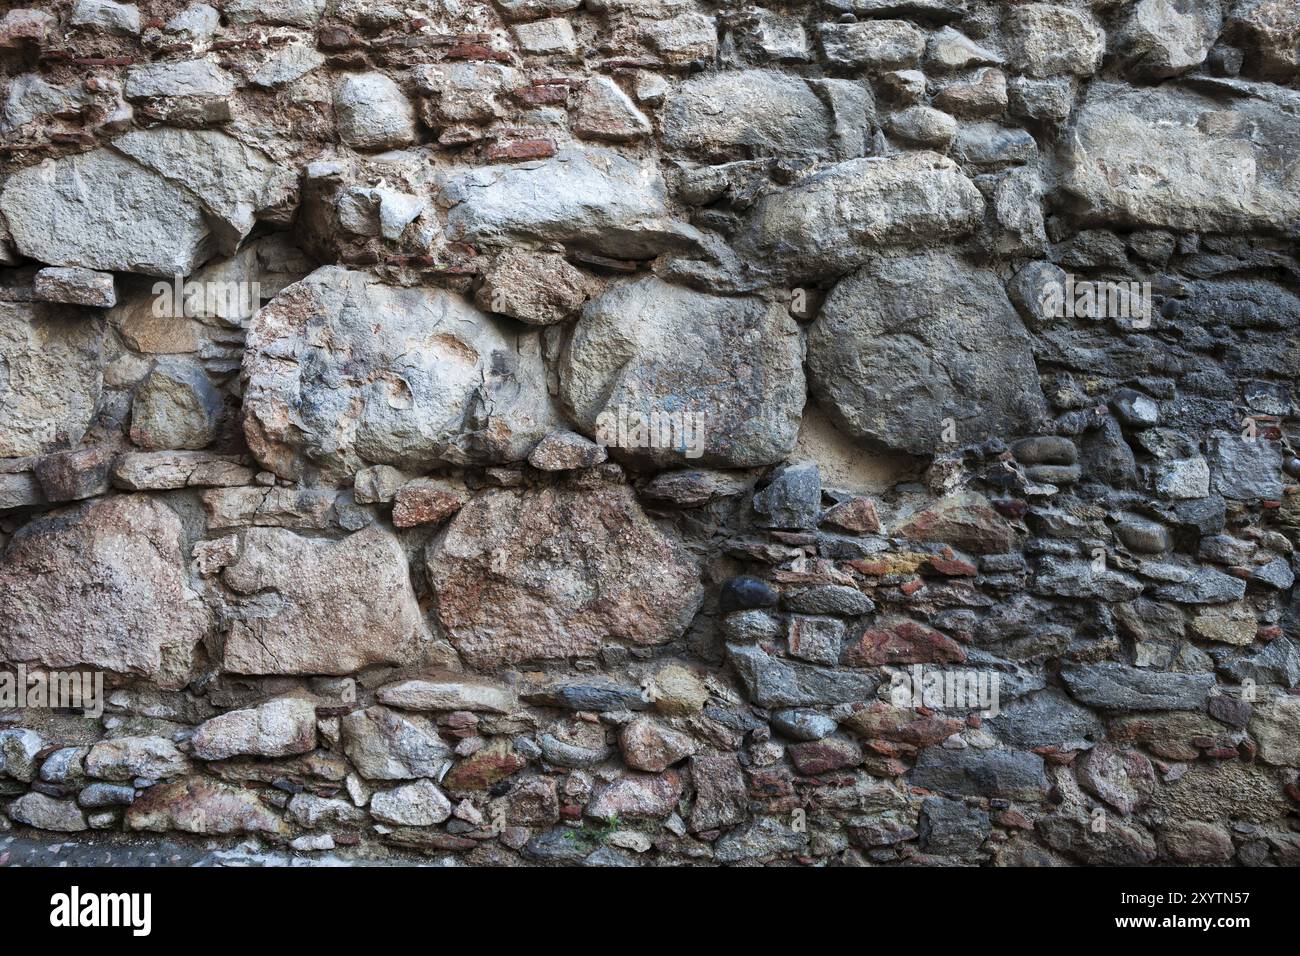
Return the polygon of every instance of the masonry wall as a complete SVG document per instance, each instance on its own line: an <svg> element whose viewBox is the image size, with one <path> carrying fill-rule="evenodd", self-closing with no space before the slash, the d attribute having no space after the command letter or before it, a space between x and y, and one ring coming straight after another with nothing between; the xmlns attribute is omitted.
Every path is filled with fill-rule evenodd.
<svg viewBox="0 0 1300 956"><path fill-rule="evenodd" d="M1300 861L1300 650L1297 368L1300 363L1300 8L1291 0L1016 1L855 0L749 5L686 0L215 0L211 3L59 1L7 9L0 21L0 822L11 836L144 841L226 838L309 856L454 858L465 865L1295 864ZM103 678L104 711L95 717L31 694L87 674Z"/></svg>

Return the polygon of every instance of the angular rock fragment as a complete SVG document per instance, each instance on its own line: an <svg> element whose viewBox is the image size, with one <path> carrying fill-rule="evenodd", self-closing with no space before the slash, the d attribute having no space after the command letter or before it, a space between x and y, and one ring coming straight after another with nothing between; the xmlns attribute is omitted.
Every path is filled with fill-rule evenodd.
<svg viewBox="0 0 1300 956"><path fill-rule="evenodd" d="M287 697L268 702L253 708L230 711L213 718L198 727L191 740L194 755L202 760L220 760L237 755L279 757L308 752L316 747L316 707L310 699Z"/></svg>
<svg viewBox="0 0 1300 956"><path fill-rule="evenodd" d="M404 780L424 777L441 778L451 762L451 751L428 719L399 713L382 706L373 706L364 710L353 711L342 718L341 726L344 751L362 777L373 780Z"/></svg>
<svg viewBox="0 0 1300 956"><path fill-rule="evenodd" d="M1213 674L1189 674L1143 670L1112 662L1071 666L1062 669L1061 675L1072 696L1089 706L1116 711L1198 710L1205 708L1214 680Z"/></svg>
<svg viewBox="0 0 1300 956"><path fill-rule="evenodd" d="M728 298L692 291L650 277L617 286L586 305L559 362L560 398L584 432L605 445L620 449L631 459L663 466L693 459L706 466L747 467L777 462L794 448L804 401L802 353L795 323L784 309L755 297Z"/></svg>

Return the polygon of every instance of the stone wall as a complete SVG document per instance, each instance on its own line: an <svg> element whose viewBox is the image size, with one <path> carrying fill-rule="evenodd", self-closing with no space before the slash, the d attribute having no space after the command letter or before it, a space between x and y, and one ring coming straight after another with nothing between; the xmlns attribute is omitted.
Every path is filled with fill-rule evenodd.
<svg viewBox="0 0 1300 956"><path fill-rule="evenodd" d="M0 22L0 648L11 695L0 714L0 825L16 833L111 831L150 841L217 837L357 856L435 855L470 864L1300 863L1300 608L1294 583L1300 516L1296 371L1300 363L1300 7L1292 0L850 0L752 5L691 0L165 0L55 0L7 10ZM104 677L104 714L26 706L12 692L85 671Z"/></svg>

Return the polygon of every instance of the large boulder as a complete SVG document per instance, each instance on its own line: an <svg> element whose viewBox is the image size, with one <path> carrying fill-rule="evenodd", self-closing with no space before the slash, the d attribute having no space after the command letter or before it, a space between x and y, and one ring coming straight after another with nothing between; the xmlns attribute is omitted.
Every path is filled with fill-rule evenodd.
<svg viewBox="0 0 1300 956"><path fill-rule="evenodd" d="M55 668L88 667L149 679L166 688L181 688L189 679L195 646L211 631L211 613L188 582L181 519L158 500L140 494L97 499L82 506L37 518L16 534L0 564L0 660Z"/></svg>
<svg viewBox="0 0 1300 956"><path fill-rule="evenodd" d="M1201 232L1248 232L1262 230L1300 236L1300 128L1292 112L1262 97L1226 101L1176 87L1131 89L1115 83L1093 83L1068 136L1061 184L1082 202L1084 216L1107 223Z"/></svg>
<svg viewBox="0 0 1300 956"><path fill-rule="evenodd" d="M765 196L756 203L737 241L737 250L773 272L797 280L841 275L864 263L875 250L885 246L926 244L972 232L983 219L985 203L974 184L953 161L928 151L883 158L864 158L847 161L805 177L786 190Z"/></svg>
<svg viewBox="0 0 1300 956"><path fill-rule="evenodd" d="M492 246L531 241L554 242L618 258L650 258L666 251L696 249L701 235L687 224L669 218L665 182L653 164L633 161L605 148L567 148L548 160L477 168L452 178L441 190L442 201L448 206L447 225L451 239Z"/></svg>
<svg viewBox="0 0 1300 956"><path fill-rule="evenodd" d="M837 425L855 438L877 442L893 450L930 455L952 440L964 444L1031 430L1046 412L1029 337L996 276L945 254L936 253L901 259L879 260L841 281L829 295L809 335L808 354L811 389ZM945 436L945 419L953 419L957 434Z"/></svg>
<svg viewBox="0 0 1300 956"><path fill-rule="evenodd" d="M365 273L327 265L285 290L256 314L250 327L244 359L244 429L250 448L263 465L282 477L298 479L315 467L338 479L376 463L423 470L441 463L520 461L555 424L546 392L539 337L482 312L454 293L442 289L389 287Z"/></svg>
<svg viewBox="0 0 1300 956"><path fill-rule="evenodd" d="M242 674L346 674L376 663L404 664L419 661L428 637L412 586L404 551L393 533L376 525L337 540L304 537L284 528L249 528L239 558L222 571L222 579L235 596L225 642L224 663L227 670Z"/></svg>
<svg viewBox="0 0 1300 956"><path fill-rule="evenodd" d="M847 160L861 155L874 110L868 87L842 80L811 81L774 70L711 72L686 80L667 97L663 110L664 143L671 149L712 159L776 157L803 157Z"/></svg>
<svg viewBox="0 0 1300 956"><path fill-rule="evenodd" d="M290 209L297 177L261 151L221 131L158 127L125 134L106 147L23 168L9 178L0 192L0 208L20 253L46 263L164 276L187 275L217 252L232 253L262 213L282 219Z"/></svg>
<svg viewBox="0 0 1300 956"><path fill-rule="evenodd" d="M665 467L690 458L705 466L752 467L775 463L788 456L795 446L805 399L803 350L796 324L783 307L756 297L722 297L675 287L651 276L615 287L586 306L560 361L560 396L568 412L584 431L606 445L623 448L632 459ZM638 420L651 429L640 439L633 431Z"/></svg>
<svg viewBox="0 0 1300 956"><path fill-rule="evenodd" d="M102 356L103 324L73 309L45 304L0 302L0 458L36 455L77 444L91 422L102 385Z"/></svg>
<svg viewBox="0 0 1300 956"><path fill-rule="evenodd" d="M593 655L607 642L658 646L682 635L703 600L698 566L678 545L658 530L641 511L629 486L610 483L592 487L557 486L536 490L492 490L479 495L462 509L426 555L437 616L452 643L471 667L491 668L510 662Z"/></svg>

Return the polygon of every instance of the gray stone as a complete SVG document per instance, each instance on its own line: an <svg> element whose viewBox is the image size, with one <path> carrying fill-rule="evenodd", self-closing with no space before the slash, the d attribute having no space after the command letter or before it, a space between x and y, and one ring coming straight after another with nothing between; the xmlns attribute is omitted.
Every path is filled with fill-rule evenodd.
<svg viewBox="0 0 1300 956"><path fill-rule="evenodd" d="M922 801L920 824L918 829L921 847L928 853L968 856L978 851L991 831L988 812L969 806L963 801L933 796Z"/></svg>
<svg viewBox="0 0 1300 956"><path fill-rule="evenodd" d="M340 138L346 144L358 150L377 150L405 146L414 142L416 137L414 108L393 80L383 73L345 75L337 84L334 95L334 103Z"/></svg>
<svg viewBox="0 0 1300 956"><path fill-rule="evenodd" d="M312 701L302 698L286 697L264 703L253 708L228 711L207 721L197 728L191 740L193 754L201 760L221 760L237 755L279 757L309 752L316 747L316 707Z"/></svg>
<svg viewBox="0 0 1300 956"><path fill-rule="evenodd" d="M858 69L864 67L879 70L895 70L915 66L920 60L925 48L926 38L924 33L911 24L901 20L870 20L862 22L852 23L823 24L820 29L821 46L828 62L834 67Z"/></svg>
<svg viewBox="0 0 1300 956"><path fill-rule="evenodd" d="M389 684L378 689L376 696L379 701L390 706L411 710L453 711L464 710L506 714L514 710L518 703L514 692L507 687L479 678L466 675L447 674L443 675L429 675Z"/></svg>
<svg viewBox="0 0 1300 956"><path fill-rule="evenodd" d="M805 401L801 346L796 325L784 308L756 297L723 297L692 291L649 277L617 286L586 305L559 362L560 400L583 431L602 444L617 448L632 460L662 467L692 459L705 466L750 467L778 462L793 450Z"/></svg>
<svg viewBox="0 0 1300 956"><path fill-rule="evenodd" d="M959 124L955 118L947 113L925 105L913 105L887 118L886 125L891 134L902 141L944 152L950 147L957 134Z"/></svg>
<svg viewBox="0 0 1300 956"><path fill-rule="evenodd" d="M59 668L85 666L144 678L172 690L188 683L195 646L211 632L212 614L189 583L182 551L182 524L175 514L158 500L133 495L104 498L33 520L16 535L0 562L0 605L8 609L0 624L0 659Z"/></svg>
<svg viewBox="0 0 1300 956"><path fill-rule="evenodd" d="M955 423L957 443L978 442L990 436L1031 430L1047 414L1027 333L993 273L976 270L945 254L928 255L880 261L841 281L828 297L810 334L808 350L811 389L838 426L855 438L881 443L893 450L930 455L944 446L947 419Z"/></svg>
<svg viewBox="0 0 1300 956"><path fill-rule="evenodd" d="M1041 756L1018 751L965 749L951 750L929 746L922 750L910 778L912 785L955 794L1040 802L1047 796L1048 782Z"/></svg>
<svg viewBox="0 0 1300 956"><path fill-rule="evenodd" d="M1218 431L1212 433L1207 442L1208 460L1213 490L1227 499L1254 501L1262 499L1276 500L1282 497L1282 456L1277 444L1262 437L1246 438L1234 433Z"/></svg>
<svg viewBox="0 0 1300 956"><path fill-rule="evenodd" d="M540 471L563 471L590 468L602 463L608 458L605 448L576 433L565 431L555 431L548 434L529 454L528 463Z"/></svg>
<svg viewBox="0 0 1300 956"><path fill-rule="evenodd" d="M343 749L360 774L369 780L411 780L425 777L440 779L452 762L451 750L439 735L434 725L426 718L401 714L382 706L373 706L363 710L353 711L341 719Z"/></svg>
<svg viewBox="0 0 1300 956"><path fill-rule="evenodd" d="M872 698L880 680L869 674L848 670L840 670L783 660L756 646L727 644L727 657L739 676L751 701L760 707L797 707L862 702Z"/></svg>
<svg viewBox="0 0 1300 956"><path fill-rule="evenodd" d="M794 830L785 822L772 817L758 817L746 825L730 831L717 842L714 849L714 860L725 864L756 860L798 852L806 848L808 841L808 833Z"/></svg>
<svg viewBox="0 0 1300 956"><path fill-rule="evenodd" d="M1297 38L1300 34L1300 12L1290 0L1238 0L1228 11L1229 25L1244 42L1250 54L1250 72L1263 78L1281 82L1295 76L1300 69L1300 49L1297 45Z"/></svg>
<svg viewBox="0 0 1300 956"><path fill-rule="evenodd" d="M1105 729L1101 721L1093 714L1073 701L1058 689L1051 688L1007 702L998 716L988 719L987 724L999 738L1012 746L1028 750L1038 747L1051 746L1064 750L1079 749L1091 742L1104 739Z"/></svg>
<svg viewBox="0 0 1300 956"><path fill-rule="evenodd" d="M77 832L89 828L85 817L74 801L68 800L57 800L41 793L28 792L9 804L6 811L11 820L39 829L60 832Z"/></svg>
<svg viewBox="0 0 1300 956"><path fill-rule="evenodd" d="M542 161L482 167L453 177L442 189L442 200L449 208L447 219L449 235L454 239L498 247L517 242L553 242L617 258L648 258L666 251L695 249L701 239L694 229L669 217L665 184L658 170L602 148L564 148L554 157Z"/></svg>
<svg viewBox="0 0 1300 956"><path fill-rule="evenodd" d="M371 814L380 821L403 826L431 826L447 820L451 815L452 810L450 801L430 780L419 780L393 789L375 793L371 800L370 807Z"/></svg>
<svg viewBox="0 0 1300 956"><path fill-rule="evenodd" d="M1124 52L1126 70L1135 78L1147 80L1161 80L1195 69L1205 60L1222 27L1222 6L1219 0L1141 0L1133 8L1118 37L1118 42Z"/></svg>
<svg viewBox="0 0 1300 956"><path fill-rule="evenodd" d="M841 123L860 129L869 125L875 109L868 88L837 81L847 92L857 92L838 99L819 96L813 84L801 78L770 69L703 73L682 83L667 96L662 112L665 144L670 149L713 160L733 158L800 157L846 160L862 155L863 143L861 133L855 138L837 135ZM848 115L836 116L835 109L845 109Z"/></svg>
<svg viewBox="0 0 1300 956"><path fill-rule="evenodd" d="M1206 706L1210 691L1215 682L1213 674L1190 674L1148 671L1112 662L1103 662L1098 664L1070 666L1062 669L1061 675L1071 695L1084 704L1113 711L1200 710Z"/></svg>
<svg viewBox="0 0 1300 956"><path fill-rule="evenodd" d="M776 731L789 739L797 741L813 741L825 739L835 732L838 726L837 720L814 711L799 709L787 709L774 712L771 716L772 725Z"/></svg>
<svg viewBox="0 0 1300 956"><path fill-rule="evenodd" d="M1250 732L1259 745L1261 758L1269 764L1292 767L1300 767L1300 697L1280 693L1268 701L1255 707L1250 723Z"/></svg>
<svg viewBox="0 0 1300 956"><path fill-rule="evenodd" d="M138 779L161 780L185 774L190 771L190 762L171 740L156 736L132 736L113 739L94 744L84 762L87 776L103 780L122 781Z"/></svg>
<svg viewBox="0 0 1300 956"><path fill-rule="evenodd" d="M978 190L952 161L928 151L891 157L854 159L809 175L787 189L764 196L754 206L737 242L737 251L766 264L769 270L798 280L841 275L866 262L878 247L920 245L954 238L971 232L983 218L985 204Z"/></svg>
<svg viewBox="0 0 1300 956"><path fill-rule="evenodd" d="M475 302L481 309L509 316L531 325L552 325L569 319L598 288L598 283L572 266L558 253L535 253L511 249L496 257L484 275L482 284L476 293Z"/></svg>
<svg viewBox="0 0 1300 956"><path fill-rule="evenodd" d="M814 462L805 462L781 467L768 485L754 496L753 508L761 517L760 524L766 527L786 529L811 529L817 526L821 508L821 483L818 465Z"/></svg>
<svg viewBox="0 0 1300 956"><path fill-rule="evenodd" d="M1005 21L1012 53L1012 61L1022 72L1034 77L1044 77L1062 74L1086 76L1096 73L1106 49L1106 35L1088 15L1067 7L1050 4L1032 3L1012 8Z"/></svg>
<svg viewBox="0 0 1300 956"><path fill-rule="evenodd" d="M1063 559L1045 555L1040 560L1032 585L1033 589L1039 593L1072 598L1092 598L1110 602L1130 601L1142 594L1144 587L1140 581L1125 572L1113 570L1108 566L1100 570L1095 568L1092 561L1081 559Z"/></svg>
<svg viewBox="0 0 1300 956"><path fill-rule="evenodd" d="M405 552L393 532L375 525L336 540L303 537L287 529L258 527L247 530L239 558L222 571L222 579L233 595L225 644L224 667L239 674L346 674L376 663L408 664L420 659L429 639L411 583Z"/></svg>
<svg viewBox="0 0 1300 956"><path fill-rule="evenodd" d="M112 308L116 303L115 279L111 273L101 273L77 267L47 267L38 271L33 281L33 297L40 301L78 305L99 308Z"/></svg>
<svg viewBox="0 0 1300 956"><path fill-rule="evenodd" d="M137 5L118 3L111 0L78 0L69 19L69 26L86 28L124 36L137 35L141 32L141 18Z"/></svg>
<svg viewBox="0 0 1300 956"><path fill-rule="evenodd" d="M77 444L90 424L103 382L102 362L103 324L49 305L0 302L0 395L0 459L36 455Z"/></svg>
<svg viewBox="0 0 1300 956"><path fill-rule="evenodd" d="M327 5L327 0L228 0L223 6L224 13L231 22L239 24L258 23L289 26L311 29L319 21Z"/></svg>
<svg viewBox="0 0 1300 956"><path fill-rule="evenodd" d="M787 609L802 614L828 614L846 617L856 617L871 613L875 610L875 603L861 591L856 588L843 585L829 584L814 587L783 597L783 604Z"/></svg>
<svg viewBox="0 0 1300 956"><path fill-rule="evenodd" d="M1266 230L1296 235L1300 221L1300 196L1287 180L1287 159L1300 153L1300 137L1290 112L1266 99L1237 100L1223 113L1221 103L1204 95L1173 87L1134 89L1101 82L1092 85L1070 131L1062 186L1082 200L1088 218L1184 231L1224 232ZM1223 115L1223 122L1208 130L1202 119L1207 115Z"/></svg>
<svg viewBox="0 0 1300 956"><path fill-rule="evenodd" d="M120 806L129 806L135 801L136 791L133 786L119 785L103 783L93 783L86 787L78 794L77 801L81 807L89 809L97 809Z"/></svg>
<svg viewBox="0 0 1300 956"><path fill-rule="evenodd" d="M1151 592L1155 598L1186 604L1218 604L1239 600L1244 596L1246 585L1245 581L1211 568L1196 568L1185 580L1157 586Z"/></svg>
<svg viewBox="0 0 1300 956"><path fill-rule="evenodd" d="M44 747L44 740L35 730L23 728L0 730L0 777L30 783L35 779L38 764L37 755Z"/></svg>
<svg viewBox="0 0 1300 956"><path fill-rule="evenodd" d="M455 293L433 288L397 288L380 284L366 273L326 265L280 293L252 319L244 360L244 432L253 453L268 470L295 481L314 468L333 476L350 475L375 462L420 471L440 463L519 461L552 428L553 418L546 391L539 336L482 313ZM395 316L375 330L373 315Z"/></svg>
<svg viewBox="0 0 1300 956"><path fill-rule="evenodd" d="M230 456L199 452L157 452L153 453L128 453L117 456L112 467L112 482L115 487L131 490L166 490L193 487L243 486L254 480L254 471Z"/></svg>
<svg viewBox="0 0 1300 956"><path fill-rule="evenodd" d="M148 377L136 391L132 405L131 439L139 447L156 450L168 449L201 450L216 439L224 400L212 384L202 366L197 363L180 360L166 360L158 363Z"/></svg>

